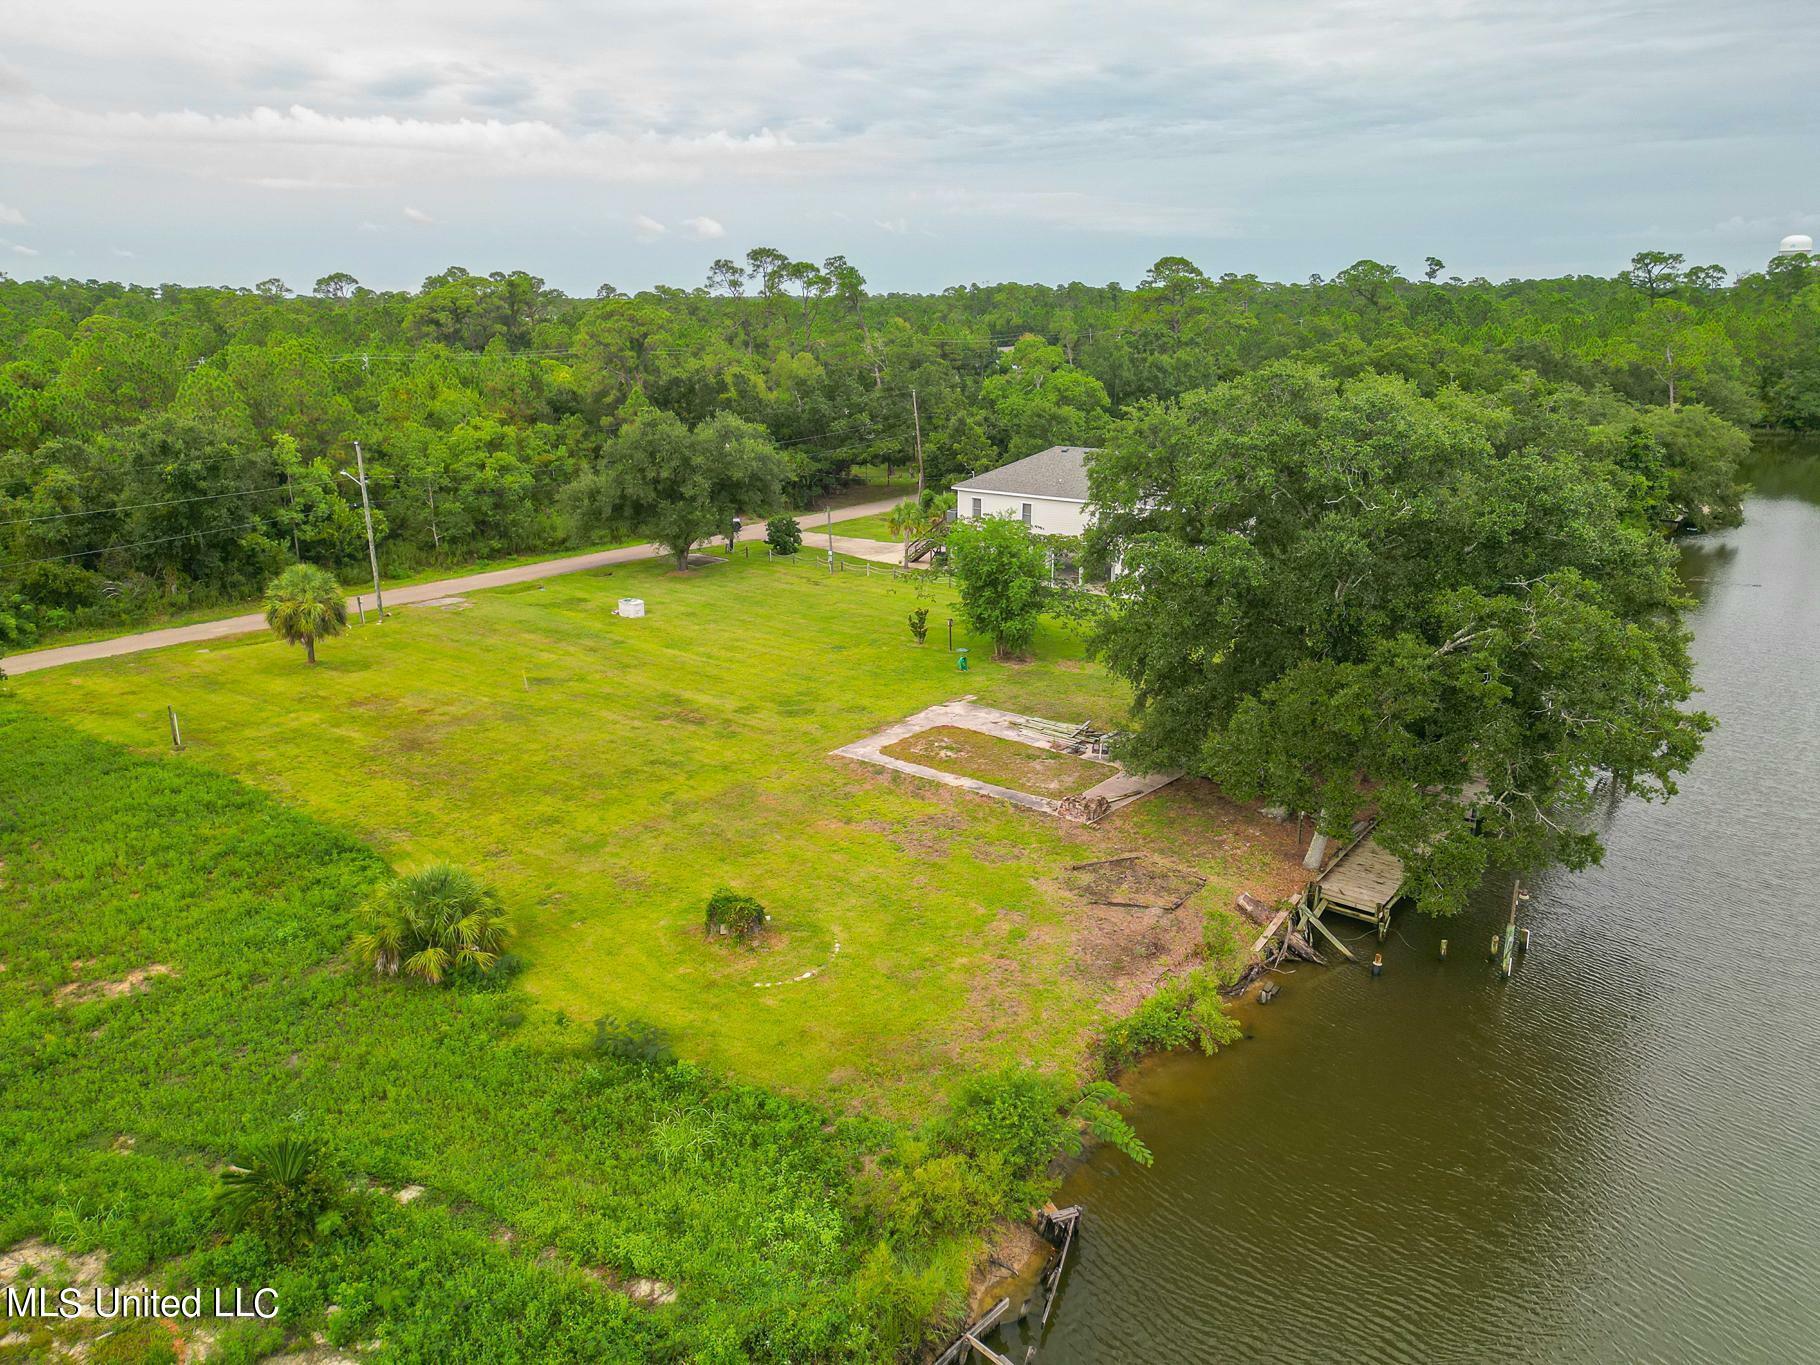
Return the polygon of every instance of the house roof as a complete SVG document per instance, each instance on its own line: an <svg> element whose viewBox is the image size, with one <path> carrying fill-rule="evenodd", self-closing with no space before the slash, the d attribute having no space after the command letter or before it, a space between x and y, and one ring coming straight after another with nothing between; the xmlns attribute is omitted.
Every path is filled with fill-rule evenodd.
<svg viewBox="0 0 1820 1365"><path fill-rule="evenodd" d="M1090 497L1084 457L1094 448L1058 445L953 485L957 493L991 493L1085 503Z"/></svg>

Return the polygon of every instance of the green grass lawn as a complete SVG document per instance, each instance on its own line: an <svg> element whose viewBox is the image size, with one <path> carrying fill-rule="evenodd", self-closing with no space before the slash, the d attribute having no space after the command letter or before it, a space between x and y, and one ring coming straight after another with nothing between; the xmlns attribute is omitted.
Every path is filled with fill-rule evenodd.
<svg viewBox="0 0 1820 1365"><path fill-rule="evenodd" d="M124 634L204 622L261 610L262 602L258 598L241 601L216 603L157 613L128 622L117 622L45 632L33 645L34 650L78 644ZM427 566L408 573L382 577L384 590L638 544L638 538L621 538L572 547L558 547L530 553ZM908 497L914 493L914 481L905 482L901 468L887 482L883 466L858 466L853 470L854 482L825 500L833 506L836 526L841 524L842 509L895 496ZM843 529L840 534L889 539L881 518L863 517L854 519L870 528L863 532ZM345 584L350 595L370 590L370 578ZM806 528L816 523L819 512L802 512L795 514Z"/></svg>
<svg viewBox="0 0 1820 1365"><path fill-rule="evenodd" d="M901 543L900 539L889 530L888 517L881 515L861 516L842 521L837 511L833 524L834 533L838 536L845 536L897 543ZM813 523L806 523L804 527L806 539L812 541L814 532L819 528Z"/></svg>
<svg viewBox="0 0 1820 1365"><path fill-rule="evenodd" d="M48 632L35 642L32 649L47 649L148 631L222 619L264 609L261 598L191 607L182 610L157 613L138 620ZM618 548L640 542L622 538L572 548L473 560L451 565L428 566L406 574L381 576L382 591L413 585ZM372 581L368 578L343 585L350 596L364 593L370 598Z"/></svg>
<svg viewBox="0 0 1820 1365"><path fill-rule="evenodd" d="M1041 796L1058 797L1080 793L1117 774L1117 769L1075 756L953 726L936 726L884 747L880 752L909 762Z"/></svg>
<svg viewBox="0 0 1820 1365"><path fill-rule="evenodd" d="M649 1068L592 1053L587 1022L538 1010L510 980L440 989L377 981L346 955L354 907L386 870L356 839L189 759L137 757L0 697L0 1250L40 1236L72 1256L106 1252L105 1283L276 1285L282 1321L230 1328L209 1358L248 1362L319 1330L337 1346L383 1339L388 1360L738 1361L760 1359L879 1361L890 1352L873 1330L886 1318L854 1278L882 1230L856 1190L862 1157L891 1139L877 1122L831 1122L824 1111L684 1067ZM374 1223L368 1234L330 1238L297 1260L277 1256L251 1232L224 1239L209 1215L217 1169L278 1133L321 1140L346 1179L428 1191L404 1207L380 1192L363 1200ZM57 1326L10 1317L0 1306L0 1361L41 1360L113 1323ZM950 1232L945 1243L902 1233L895 1254L936 1269L923 1314L959 1291L970 1249ZM675 1306L645 1310L609 1286L649 1275L678 1288ZM101 988L154 965L139 989L110 996ZM114 1351L109 1361L173 1359Z"/></svg>
<svg viewBox="0 0 1820 1365"><path fill-rule="evenodd" d="M828 752L925 706L967 694L1018 712L1112 724L1125 697L1059 625L1042 630L1032 663L1002 665L980 647L966 675L941 645L914 646L903 618L919 602L946 623L946 587L741 558L683 576L656 561L473 594L465 611L416 606L322 646L318 667L267 636L189 646L23 676L0 707L0 1246L42 1235L70 1252L107 1251L107 1274L180 1284L282 1281L290 1309L280 1329L243 1329L226 1359L248 1359L318 1330L340 1345L381 1336L397 1359L886 1360L911 1347L932 1317L958 1314L981 1223L1043 1195L941 1115L953 1090L1001 1067L1033 1067L1069 1083L1088 1069L1096 1032L1157 980L1159 930L1169 970L1200 950L1201 915L1284 876L1286 832L1181 783L1088 830ZM354 907L385 872L442 856L495 882L515 921L523 972L508 982L443 990L375 981L348 959ZM376 1197L373 1230L284 1266L244 1236L223 1241L207 1215L214 1172L256 1136L319 1134L346 1172L430 1190L406 1208ZM1091 903L1072 862L1151 848L1210 879L1201 894L1168 920ZM592 1021L609 1014L667 1028L684 1065L648 1068L591 1053ZM761 898L774 919L756 948L704 940L703 901L722 883ZM675 1306L642 1309L610 1287L645 1275L681 1287ZM181 714L188 748L169 752L165 706ZM619 596L645 598L644 620L612 615ZM155 966L136 992L100 991Z"/></svg>
<svg viewBox="0 0 1820 1365"><path fill-rule="evenodd" d="M830 750L922 707L966 693L1019 712L1109 722L1123 710L1123 695L1058 627L1043 631L1034 664L1003 667L984 656L963 676L940 644L916 648L902 622L919 587L743 560L677 577L656 562L473 595L467 611L417 607L324 645L313 670L298 651L261 636L26 675L13 685L23 699L96 735L154 753L168 747L164 707L177 708L189 748L172 762L207 765L242 777L364 840L398 867L448 857L497 884L513 914L533 996L576 1019L629 1014L671 1029L685 1056L795 1094L888 1113L922 1114L957 1075L1015 1060L1071 1070L1099 1020L1099 991L1082 980L1071 948L1080 909L1047 884L1052 872L1114 838L828 755ZM702 903L722 883L760 898L774 924L756 950L703 942ZM616 598L642 595L651 613L641 621L612 616ZM827 964L816 978L771 989L755 986ZM962 1007L989 975L993 1007ZM950 603L926 598L940 620Z"/></svg>

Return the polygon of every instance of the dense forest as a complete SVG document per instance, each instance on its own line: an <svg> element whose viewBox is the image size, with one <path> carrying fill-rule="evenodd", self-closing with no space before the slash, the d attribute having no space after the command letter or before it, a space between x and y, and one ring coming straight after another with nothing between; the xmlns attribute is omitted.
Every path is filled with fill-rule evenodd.
<svg viewBox="0 0 1820 1365"><path fill-rule="evenodd" d="M1747 427L1820 428L1820 258L1792 254L1736 280L1667 252L1642 252L1617 276L1493 282L1452 277L1431 257L1420 280L1370 260L1299 285L1207 273L1182 257L1163 257L1138 285L966 285L932 295L870 294L860 270L839 256L814 265L764 247L715 264L703 286L569 298L528 273L443 271L412 292L378 292L333 273L302 294L274 278L249 289L0 279L0 651L22 649L64 630L136 623L178 610L249 599L287 562L308 560L356 578L366 564L358 485L341 475L361 441L387 573L556 548L588 537L563 492L599 474L626 433L656 409L692 428L729 417L757 426L784 458L790 506L848 482L855 465L921 466L931 488L1055 443L1106 445L1148 400L1173 400L1289 359L1344 381L1376 371L1425 398L1478 394L1518 425L1569 409L1592 450L1635 486L1637 507L1662 522L1721 526L1739 515L1735 471Z"/></svg>

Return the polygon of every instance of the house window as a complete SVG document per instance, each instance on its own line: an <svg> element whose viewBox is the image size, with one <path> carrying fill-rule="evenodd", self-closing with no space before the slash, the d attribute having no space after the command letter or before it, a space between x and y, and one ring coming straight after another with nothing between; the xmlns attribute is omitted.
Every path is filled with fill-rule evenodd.
<svg viewBox="0 0 1820 1365"><path fill-rule="evenodd" d="M1024 502L1021 506L1021 515L1023 523L1027 526L1032 525L1032 505Z"/></svg>
<svg viewBox="0 0 1820 1365"><path fill-rule="evenodd" d="M978 520L982 514L982 503L980 497L973 497L971 500L971 517Z"/></svg>

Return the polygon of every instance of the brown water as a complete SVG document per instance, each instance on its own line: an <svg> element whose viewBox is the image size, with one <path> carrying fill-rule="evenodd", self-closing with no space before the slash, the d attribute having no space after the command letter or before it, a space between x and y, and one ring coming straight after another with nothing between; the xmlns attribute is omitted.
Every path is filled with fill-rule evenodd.
<svg viewBox="0 0 1820 1365"><path fill-rule="evenodd" d="M1402 913L1377 980L1357 969L1300 969L1271 1006L1241 1009L1251 1038L1216 1058L1165 1058L1130 1080L1136 1125L1156 1154L1149 1170L1103 1152L1072 1176L1060 1199L1087 1206L1083 1236L1037 1360L1047 1365L1180 1361L1820 1361L1820 452L1763 454L1743 529L1691 543L1683 570L1702 603L1692 617L1703 705L1722 722L1671 804L1622 803L1603 815L1608 857L1598 869L1537 877L1524 916L1534 944L1508 984L1486 960L1487 942L1506 914L1508 883L1486 886L1469 915L1444 923ZM1036 1336L1019 1327L999 1347L1020 1362Z"/></svg>

